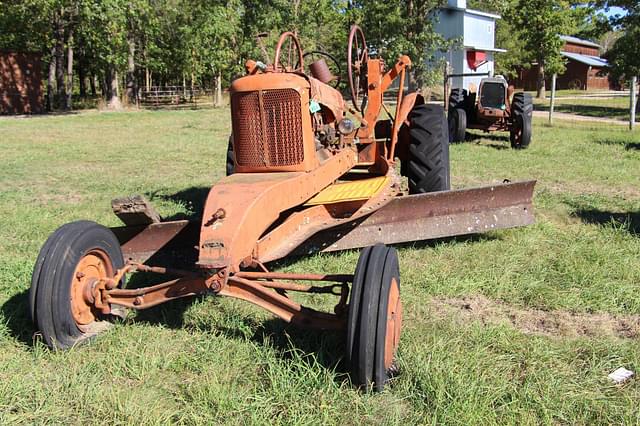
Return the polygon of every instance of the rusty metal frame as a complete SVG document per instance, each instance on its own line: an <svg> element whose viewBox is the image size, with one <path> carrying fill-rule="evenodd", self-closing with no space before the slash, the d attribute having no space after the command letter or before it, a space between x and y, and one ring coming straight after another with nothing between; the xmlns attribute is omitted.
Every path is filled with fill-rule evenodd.
<svg viewBox="0 0 640 426"><path fill-rule="evenodd" d="M353 275L276 273L268 271L263 264L289 255L318 251L333 251L366 246L381 242L390 244L490 231L533 223L532 195L535 181L503 184L480 188L406 196L402 191L399 179L392 166L396 152L402 157L405 150L401 140L401 131L413 106L424 101L419 94L403 95L404 76L412 61L403 55L388 72L384 73L382 60L367 58L369 103L360 127L352 139L344 138L342 147L320 162L316 157L310 118L303 119L305 160L299 165L260 168L238 167L236 173L223 179L212 187L206 201L202 222L178 221L126 227L114 229L128 263L114 278L101 280L94 289L101 308L106 309L112 304L137 309L146 309L167 301L200 294L212 293L248 301L291 323L323 329L344 329L346 304ZM337 92L328 90L319 81L289 72L280 72L276 67L265 73L239 79L232 84L232 93L254 90L292 88L300 93L303 108L312 99L329 99L329 107L336 120L343 113L344 103ZM356 165L370 165L364 175L381 174L389 177L386 185L377 195L365 200L338 202L322 205L305 205L306 201L341 177L357 178L352 171ZM398 105L387 144L375 139L375 126L383 104L383 94L397 77L401 79L397 96ZM163 249L189 247L194 258L192 263L193 271L148 266ZM299 292L329 294L340 297L333 313L320 312L303 306L289 297L287 292ZM149 287L134 289L119 289L116 285L124 274L134 270L151 272L173 276L170 280ZM245 271L248 267L261 268L263 272ZM290 36L285 32L280 40Z"/></svg>
<svg viewBox="0 0 640 426"><path fill-rule="evenodd" d="M272 313L287 322L299 325L305 327L310 327L323 330L341 330L345 328L346 324L345 318L341 315L322 312L307 308L292 300L288 297L277 292L262 285L257 281L231 275L226 286L222 288L218 294L222 296L232 297L252 303Z"/></svg>

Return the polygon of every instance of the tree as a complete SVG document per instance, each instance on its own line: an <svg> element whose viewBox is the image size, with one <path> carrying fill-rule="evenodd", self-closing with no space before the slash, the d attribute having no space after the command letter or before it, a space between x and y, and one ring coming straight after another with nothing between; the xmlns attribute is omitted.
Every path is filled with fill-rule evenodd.
<svg viewBox="0 0 640 426"><path fill-rule="evenodd" d="M560 52L564 43L559 36L563 34L570 34L574 32L579 21L579 13L584 13L572 7L577 4L567 0L515 0L505 13L505 19L515 30L515 35L522 44L524 59L536 63L538 72L537 81L537 98L545 98L545 77L549 74L560 73L564 72L564 62Z"/></svg>
<svg viewBox="0 0 640 426"><path fill-rule="evenodd" d="M469 7L483 11L501 15L503 19L497 20L496 25L495 44L497 48L508 50L504 53L498 51L495 55L495 70L496 74L512 77L516 76L520 67L525 66L530 62L531 58L521 40L520 33L521 29L518 25L514 25L509 18L512 11L517 5L516 0L470 0L468 3Z"/></svg>
<svg viewBox="0 0 640 426"><path fill-rule="evenodd" d="M410 81L412 88L418 88L433 82L441 77L437 69L427 68L436 50L444 48L447 44L442 37L434 32L432 20L427 18L430 12L443 4L438 0L393 0L389 1L371 0L356 0L351 3L351 20L361 24L368 42L388 64L394 64L400 54L407 54L412 60L412 77Z"/></svg>
<svg viewBox="0 0 640 426"><path fill-rule="evenodd" d="M612 1L603 2L603 7L610 7L615 6L623 8L627 13L623 16L616 16L612 18L612 23L621 32L621 36L616 40L612 48L604 55L609 60L613 78L624 78L629 79L634 76L640 76L640 3L634 0L614 0ZM637 109L640 113L640 101L636 106Z"/></svg>
<svg viewBox="0 0 640 426"><path fill-rule="evenodd" d="M238 39L236 31L240 24L239 19L241 7L241 2L232 0L227 2L200 2L192 0L191 8L194 18L186 30L186 37L189 41L190 49L188 60L192 75L211 76L214 82L214 106L222 106L222 85L223 73L228 71L232 66L238 51Z"/></svg>
<svg viewBox="0 0 640 426"><path fill-rule="evenodd" d="M321 50L332 54L345 66L347 37L351 23L359 23L363 27L372 48L391 65L400 53L412 56L417 86L430 79L425 59L443 42L431 29L431 23L425 16L443 0L312 0L4 0L0 0L0 48L43 52L45 61L49 64L48 97L52 108L70 108L75 87L83 97L87 93L86 81L90 82L92 94L97 92L96 81L109 108L120 108L120 91L131 101L135 101L140 84L187 84L214 84L216 103L220 104L222 87L243 72L243 63L250 58L272 62L276 40L282 31L291 30L297 33L305 50ZM267 33L264 52L256 42L257 33Z"/></svg>

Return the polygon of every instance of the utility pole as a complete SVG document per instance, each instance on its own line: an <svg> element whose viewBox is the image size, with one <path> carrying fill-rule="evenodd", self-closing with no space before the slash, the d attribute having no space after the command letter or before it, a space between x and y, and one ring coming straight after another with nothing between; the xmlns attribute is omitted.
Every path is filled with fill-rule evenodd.
<svg viewBox="0 0 640 426"><path fill-rule="evenodd" d="M552 77L551 97L550 101L549 116L549 124L553 124L553 116L555 104L556 86L557 75L555 72Z"/></svg>
<svg viewBox="0 0 640 426"><path fill-rule="evenodd" d="M637 77L633 77L631 80L630 95L630 117L629 130L633 130L635 126L636 113L637 93Z"/></svg>

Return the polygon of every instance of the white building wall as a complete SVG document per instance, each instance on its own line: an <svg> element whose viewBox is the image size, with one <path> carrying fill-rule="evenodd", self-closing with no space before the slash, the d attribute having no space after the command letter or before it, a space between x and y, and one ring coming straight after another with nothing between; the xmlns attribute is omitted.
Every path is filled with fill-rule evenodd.
<svg viewBox="0 0 640 426"><path fill-rule="evenodd" d="M435 19L434 30L446 39L454 39L458 38L461 44L466 47L473 47L480 50L486 49L493 50L495 46L495 16L486 16L482 13L478 14L464 9L464 2L456 2L452 0L449 3L450 8L443 8L434 13L431 19ZM443 59L450 63L450 73L455 74L476 73L481 74L494 73L494 53L486 51L486 63L475 70L471 70L466 59L466 49L461 48L442 53L438 52L435 56L437 60ZM472 85L477 89L483 76L475 77L453 77L450 81L450 88L463 88L469 90Z"/></svg>
<svg viewBox="0 0 640 426"><path fill-rule="evenodd" d="M462 73L475 73L480 74L491 73L492 76L494 72L494 53L490 52L486 52L486 58L487 62L483 65L474 70L470 68L466 59L466 50L464 54L465 57L462 66ZM479 88L481 79L486 78L486 75L483 76L465 77L464 79L460 79L459 85L454 85L451 87L461 87L470 91L473 84L475 92Z"/></svg>
<svg viewBox="0 0 640 426"><path fill-rule="evenodd" d="M477 48L493 49L495 42L495 19L488 17L465 12L464 23L464 46L473 46Z"/></svg>

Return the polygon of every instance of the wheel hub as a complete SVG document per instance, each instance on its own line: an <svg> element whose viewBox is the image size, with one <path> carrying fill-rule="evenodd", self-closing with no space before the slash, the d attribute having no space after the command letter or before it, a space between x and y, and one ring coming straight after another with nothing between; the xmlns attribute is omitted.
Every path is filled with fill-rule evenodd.
<svg viewBox="0 0 640 426"><path fill-rule="evenodd" d="M100 281L113 275L112 267L107 254L100 250L95 250L89 252L81 258L73 273L70 295L71 312L75 321L78 325L86 325L95 321L97 315L93 291Z"/></svg>
<svg viewBox="0 0 640 426"><path fill-rule="evenodd" d="M393 360L399 344L402 322L402 306L400 297L399 286L397 281L394 277L391 283L388 303L387 308L387 318L385 343L384 360L385 369L388 370L392 367Z"/></svg>

